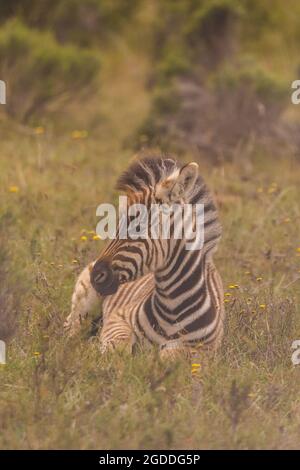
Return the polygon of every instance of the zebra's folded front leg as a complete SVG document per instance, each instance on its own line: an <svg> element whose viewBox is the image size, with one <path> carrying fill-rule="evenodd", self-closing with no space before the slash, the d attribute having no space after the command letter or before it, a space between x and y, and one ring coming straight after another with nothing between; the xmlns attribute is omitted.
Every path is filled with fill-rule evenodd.
<svg viewBox="0 0 300 470"><path fill-rule="evenodd" d="M72 296L71 307L71 312L67 318L64 324L64 329L68 335L68 336L72 336L77 333L81 326L82 322L87 316L88 314L100 301L99 295L96 292L92 286L90 280L90 271L92 268L94 263L91 263L82 271L78 278L76 282L74 291Z"/></svg>
<svg viewBox="0 0 300 470"><path fill-rule="evenodd" d="M136 336L130 324L126 321L124 311L123 309L118 309L118 310L111 312L104 318L103 325L100 335L100 349L101 353L105 353L109 351L125 351L128 353L132 353L133 346L136 341Z"/></svg>

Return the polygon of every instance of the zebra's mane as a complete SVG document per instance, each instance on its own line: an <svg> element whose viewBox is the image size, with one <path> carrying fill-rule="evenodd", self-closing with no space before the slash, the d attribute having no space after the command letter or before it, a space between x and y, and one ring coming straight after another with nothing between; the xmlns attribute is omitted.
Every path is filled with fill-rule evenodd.
<svg viewBox="0 0 300 470"><path fill-rule="evenodd" d="M120 177L117 182L117 189L127 192L138 192L148 188L153 189L159 183L173 174L175 175L183 166L173 158L148 156L142 158L136 159ZM222 228L218 216L218 212L212 195L202 177L199 174L194 186L193 191L190 195L189 202L193 204L200 203L204 204L205 212L205 237L204 244L206 252L213 252L221 235Z"/></svg>
<svg viewBox="0 0 300 470"><path fill-rule="evenodd" d="M129 167L119 178L117 182L116 189L127 192L128 190L135 191L140 191L147 188L154 188L156 184L170 175L182 166L173 158L150 156L141 158L136 159Z"/></svg>

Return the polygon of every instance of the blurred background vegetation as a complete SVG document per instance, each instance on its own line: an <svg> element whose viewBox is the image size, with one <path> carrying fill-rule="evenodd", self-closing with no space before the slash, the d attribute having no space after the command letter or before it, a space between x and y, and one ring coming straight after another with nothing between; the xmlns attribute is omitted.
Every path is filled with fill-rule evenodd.
<svg viewBox="0 0 300 470"><path fill-rule="evenodd" d="M291 83L299 71L298 49L300 25L299 6L297 0L289 0L289 8L281 0L181 0L177 1L121 0L59 0L39 2L34 0L14 0L0 4L0 75L5 78L8 88L8 103L4 110L10 116L23 123L32 123L41 118L59 123L58 114L74 115L65 104L72 102L90 110L82 115L89 126L101 126L101 57L112 43L120 41L128 43L146 57L149 64L147 86L152 95L150 109L137 131L125 143L134 148L157 145L166 150L184 151L188 148L212 157L216 160L231 157L234 150L255 140L257 144L271 146L275 152L283 143L295 149L299 146L298 112L290 105ZM97 96L98 109L91 105Z"/></svg>
<svg viewBox="0 0 300 470"><path fill-rule="evenodd" d="M298 448L300 423L299 370L291 365L291 343L300 337L300 236L300 132L300 107L291 104L291 82L300 78L300 2L296 0L37 0L0 1L0 79L7 83L7 105L0 105L0 338L8 341L8 363L0 368L0 448ZM168 368L159 362L156 351L144 352L131 359L119 356L100 358L97 341L90 341L90 321L80 336L67 343L62 331L76 277L84 266L96 257L105 244L95 236L96 208L100 202L117 201L114 183L136 152L174 153L183 161L198 160L202 174L215 194L223 226L223 237L216 261L224 282L227 317L224 344L198 382L192 380L188 364Z"/></svg>
<svg viewBox="0 0 300 470"><path fill-rule="evenodd" d="M297 51L299 24L299 17L296 13L299 7L296 2L289 2L289 9L280 1L238 1L232 0L194 1L162 2L154 29L156 30L153 48L153 73L151 80L154 91L152 108L143 128L147 137L160 143L164 136L168 147L170 141L177 147L191 147L217 158L226 158L238 147L254 139L261 144L267 141L276 148L280 139L287 141L296 140L298 131L282 121L285 113L289 107L290 82L297 74L298 66Z"/></svg>

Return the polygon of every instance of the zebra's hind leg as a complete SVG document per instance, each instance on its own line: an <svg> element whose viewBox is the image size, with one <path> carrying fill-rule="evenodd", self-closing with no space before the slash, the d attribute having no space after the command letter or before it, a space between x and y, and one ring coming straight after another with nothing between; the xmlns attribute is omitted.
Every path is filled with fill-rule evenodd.
<svg viewBox="0 0 300 470"><path fill-rule="evenodd" d="M100 302L100 298L92 286L90 282L90 271L94 263L91 263L82 271L77 280L75 286L72 297L71 306L71 312L66 319L64 325L64 329L68 336L72 336L80 329L82 322L87 316L90 311Z"/></svg>
<svg viewBox="0 0 300 470"><path fill-rule="evenodd" d="M100 349L101 353L105 353L109 351L124 351L131 354L134 345L136 341L136 336L130 324L126 321L125 316L125 310L121 308L109 313L109 315L105 315L102 329L100 333Z"/></svg>

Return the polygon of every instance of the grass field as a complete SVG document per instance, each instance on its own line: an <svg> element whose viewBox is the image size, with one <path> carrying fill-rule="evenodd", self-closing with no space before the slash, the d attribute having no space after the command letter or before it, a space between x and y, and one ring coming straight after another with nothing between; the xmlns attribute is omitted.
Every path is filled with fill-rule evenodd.
<svg viewBox="0 0 300 470"><path fill-rule="evenodd" d="M82 126L87 109L75 110L82 119L80 129L88 132L79 134L65 122L62 130L42 124L36 129L18 126L4 119L1 123L0 188L0 311L0 331L17 316L18 328L7 346L7 365L0 365L0 448L78 448L83 449L150 448L272 448L298 448L300 427L300 369L291 363L291 342L300 338L299 291L300 269L300 163L287 154L281 160L257 151L251 162L241 159L215 166L198 157L201 171L217 198L224 231L216 262L224 281L227 317L223 346L196 377L192 377L189 363L161 364L156 351L142 351L133 357L120 354L101 356L98 349L97 337L89 338L89 324L80 336L67 341L63 334L63 322L69 311L70 298L76 277L82 268L100 252L103 243L92 238L96 223L95 209L100 202L115 200L114 182L134 153L123 145L139 126L148 111L150 98L145 82L149 65L144 57L140 57L120 41L113 45L114 50L102 58L101 96L95 98L93 106L99 107L102 123L100 132ZM188 162L196 155L184 155Z"/></svg>

